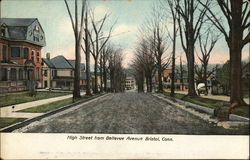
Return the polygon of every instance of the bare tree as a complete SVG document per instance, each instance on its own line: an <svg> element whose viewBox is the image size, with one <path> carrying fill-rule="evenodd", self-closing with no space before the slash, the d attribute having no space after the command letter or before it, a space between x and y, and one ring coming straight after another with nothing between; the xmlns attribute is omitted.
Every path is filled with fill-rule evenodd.
<svg viewBox="0 0 250 160"><path fill-rule="evenodd" d="M140 59L138 59L138 57L134 59L133 60L133 61L130 67L131 67L132 71L132 73L134 76L136 81L137 87L138 92L144 92L144 83L145 75L144 71L145 72L143 68L142 69L142 65Z"/></svg>
<svg viewBox="0 0 250 160"><path fill-rule="evenodd" d="M201 79L202 81L205 85L206 93L208 93L207 82L207 78L214 72L214 68L211 72L208 73L208 66L211 53L215 45L218 40L220 35L212 33L211 28L209 28L207 32L203 35L200 34L198 37L201 54L201 56L197 55L199 60L200 60L202 67L203 68L201 74L202 75Z"/></svg>
<svg viewBox="0 0 250 160"><path fill-rule="evenodd" d="M85 18L85 37L83 38L85 46L84 48L82 45L82 50L83 50L85 54L86 66L86 77L87 81L86 86L86 95L91 95L91 90L90 83L91 79L90 66L90 45L89 36L88 21L88 12L86 9Z"/></svg>
<svg viewBox="0 0 250 160"><path fill-rule="evenodd" d="M188 95L191 96L196 96L194 77L194 55L195 43L200 33L202 26L206 20L205 19L205 15L207 10L206 8L201 6L197 1L191 0L176 0L177 4L178 19L178 23L180 31L180 35L181 43L183 49L186 55L188 66L188 83L189 81L188 90ZM206 0L205 3L208 7L209 5L209 0Z"/></svg>
<svg viewBox="0 0 250 160"><path fill-rule="evenodd" d="M230 100L231 104L236 104L234 106L247 104L243 100L241 92L241 66L242 50L244 46L250 42L250 32L246 30L250 27L250 6L248 1L244 0L217 0L215 1L218 5L229 27L228 28L223 26L223 22L216 12L210 8L202 1L198 0L208 11L207 16L209 19L224 36L226 41L229 48L230 62L230 80L234 80L234 83L231 83L230 88L231 93L230 96Z"/></svg>
<svg viewBox="0 0 250 160"><path fill-rule="evenodd" d="M181 90L184 90L184 82L183 78L184 70L182 63L182 58L180 55L180 80L181 86Z"/></svg>
<svg viewBox="0 0 250 160"><path fill-rule="evenodd" d="M177 16L178 16L176 8L177 6L176 1L170 0L166 0L163 2L166 2L168 7L168 10L170 10L170 12L172 20L172 36L169 30L168 31L168 35L172 42L172 59L171 57L172 65L171 82L171 91L170 96L174 97L175 87L175 62L176 56L175 58L176 50L176 41L177 35L179 28L178 30L177 20ZM169 14L169 12L166 13ZM163 5L165 5L164 3ZM168 27L167 28L168 30Z"/></svg>
<svg viewBox="0 0 250 160"><path fill-rule="evenodd" d="M119 47L118 49L112 48L112 50L109 55L108 61L109 65L109 71L110 75L111 89L112 92L124 92L124 91L125 85L124 87L126 76L122 63L123 63L123 58L122 51Z"/></svg>
<svg viewBox="0 0 250 160"><path fill-rule="evenodd" d="M103 28L106 21L109 16L108 14L105 14L103 18L100 20L96 22L94 18L94 14L92 11L91 22L92 26L94 35L89 32L90 37L89 35L91 41L92 47L91 53L93 57L95 62L94 67L95 82L94 89L94 93L98 93L97 78L98 60L99 60L100 52L108 41L111 35L113 28L115 24L115 22L110 28L107 36L106 37L103 33ZM102 42L100 45L100 41Z"/></svg>
<svg viewBox="0 0 250 160"><path fill-rule="evenodd" d="M134 63L137 63L137 65L134 64L134 72L138 72L140 76L138 77L136 78L140 78L138 80L142 81L137 83L142 83L144 82L144 78L146 79L147 92L152 92L153 87L152 80L156 70L154 53L150 51L152 51L150 48L150 42L145 39L141 39L137 45L136 50L134 61ZM143 80L141 76L143 75ZM139 68L141 69L138 69Z"/></svg>
<svg viewBox="0 0 250 160"><path fill-rule="evenodd" d="M74 77L74 85L73 98L81 97L80 96L80 70L81 52L81 48L83 35L84 21L84 14L85 10L86 0L82 0L81 13L80 19L79 19L78 10L78 0L75 0L75 17L73 20L72 14L69 7L67 0L64 0L68 13L70 17L71 22L74 33L75 41L75 58L76 64L75 62ZM79 21L80 20L80 23Z"/></svg>

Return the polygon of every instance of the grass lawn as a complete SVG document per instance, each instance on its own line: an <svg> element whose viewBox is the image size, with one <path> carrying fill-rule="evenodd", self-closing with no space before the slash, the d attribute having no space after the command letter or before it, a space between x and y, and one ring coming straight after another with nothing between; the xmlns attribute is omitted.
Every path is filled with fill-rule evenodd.
<svg viewBox="0 0 250 160"><path fill-rule="evenodd" d="M212 99L200 97L191 97L184 95L186 94L175 93L175 98L190 102L196 104L207 107L211 108L215 108L221 106L223 106L226 101ZM232 113L238 115L246 117L250 118L249 117L249 106L240 106L232 110ZM170 92L166 92L163 94L170 96Z"/></svg>
<svg viewBox="0 0 250 160"><path fill-rule="evenodd" d="M19 110L18 112L22 112L37 113L42 113L47 112L54 109L59 108L61 107L72 103L72 98L68 98L68 99L61 100L54 102L53 102L46 104L34 107L28 108L23 110ZM88 98L89 98L89 96L82 96L82 98L76 99L75 98L75 102L80 101L78 100L82 100Z"/></svg>
<svg viewBox="0 0 250 160"><path fill-rule="evenodd" d="M33 101L38 100L50 98L55 97L66 95L70 94L69 93L57 92L37 92L37 95L34 97L29 96L29 93L27 92L17 92L13 93L10 93L0 94L0 107L12 105L17 104Z"/></svg>
<svg viewBox="0 0 250 160"><path fill-rule="evenodd" d="M25 120L25 118L0 118L0 128L3 128L16 123L20 122Z"/></svg>

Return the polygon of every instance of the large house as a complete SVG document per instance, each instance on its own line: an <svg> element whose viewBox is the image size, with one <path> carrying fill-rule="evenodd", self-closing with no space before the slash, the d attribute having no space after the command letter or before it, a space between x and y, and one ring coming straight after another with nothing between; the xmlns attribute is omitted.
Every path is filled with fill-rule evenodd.
<svg viewBox="0 0 250 160"><path fill-rule="evenodd" d="M43 88L59 89L68 90L73 90L74 84L74 76L75 64L75 60L69 60L67 59L63 56L57 56L51 59L49 53L47 53L46 58L42 58L43 64L42 66L43 70ZM80 68L81 66L80 73L80 82L81 88L84 88L86 84L86 80L85 65L81 63Z"/></svg>
<svg viewBox="0 0 250 160"><path fill-rule="evenodd" d="M46 44L45 39L45 35L41 25L37 18L0 18L0 92L6 92L27 90L31 85L37 87L42 87L42 78L41 65L42 61L41 57L42 53L42 49Z"/></svg>
<svg viewBox="0 0 250 160"><path fill-rule="evenodd" d="M125 82L125 89L127 90L131 90L135 89L135 79L132 77L126 77Z"/></svg>
<svg viewBox="0 0 250 160"><path fill-rule="evenodd" d="M188 75L185 71L185 74L184 72L182 76L181 73L175 73L174 80L175 89L178 90L184 91L188 90ZM173 73L169 73L167 77L164 80L163 84L166 89L170 89L171 88L171 84L172 78L171 80L172 74Z"/></svg>

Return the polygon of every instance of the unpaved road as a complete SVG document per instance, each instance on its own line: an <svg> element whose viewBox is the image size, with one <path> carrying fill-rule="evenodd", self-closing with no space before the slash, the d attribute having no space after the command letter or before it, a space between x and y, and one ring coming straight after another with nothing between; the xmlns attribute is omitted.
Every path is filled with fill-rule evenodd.
<svg viewBox="0 0 250 160"><path fill-rule="evenodd" d="M130 93L122 93L112 94L88 104L83 105L75 110L67 111L42 119L41 121L35 122L23 128L19 129L14 132L48 133L96 133L135 134L248 134L248 127L244 127L233 129L225 129L221 127L215 126L184 111L175 106L172 106L150 94L128 92Z"/></svg>

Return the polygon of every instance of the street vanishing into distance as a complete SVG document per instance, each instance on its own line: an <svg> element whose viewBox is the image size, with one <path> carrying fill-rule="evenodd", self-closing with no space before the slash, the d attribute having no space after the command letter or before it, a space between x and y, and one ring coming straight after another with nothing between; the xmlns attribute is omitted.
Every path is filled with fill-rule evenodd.
<svg viewBox="0 0 250 160"><path fill-rule="evenodd" d="M127 92L125 93L108 94L87 104L82 104L72 110L72 108L43 119L39 121L34 122L29 125L19 129L13 132L42 133L95 133L118 134L196 134L200 135L237 134L249 134L248 130L248 126L237 126L237 128L231 129L227 129L217 126L187 112L182 110L178 106L170 105L166 102L156 97L151 93L145 93Z"/></svg>

